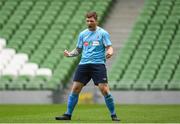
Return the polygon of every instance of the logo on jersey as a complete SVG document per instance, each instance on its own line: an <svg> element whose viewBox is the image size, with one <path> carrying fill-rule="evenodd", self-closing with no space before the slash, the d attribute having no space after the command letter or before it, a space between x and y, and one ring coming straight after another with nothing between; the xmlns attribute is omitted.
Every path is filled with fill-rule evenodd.
<svg viewBox="0 0 180 124"><path fill-rule="evenodd" d="M86 40L84 43L84 46L99 46L100 45L99 41L87 42Z"/></svg>
<svg viewBox="0 0 180 124"><path fill-rule="evenodd" d="M98 46L99 44L99 42L97 41L93 41L92 46Z"/></svg>
<svg viewBox="0 0 180 124"><path fill-rule="evenodd" d="M84 42L84 46L88 46L90 44L88 42Z"/></svg>
<svg viewBox="0 0 180 124"><path fill-rule="evenodd" d="M108 78L103 78L104 81L108 80L106 79Z"/></svg>

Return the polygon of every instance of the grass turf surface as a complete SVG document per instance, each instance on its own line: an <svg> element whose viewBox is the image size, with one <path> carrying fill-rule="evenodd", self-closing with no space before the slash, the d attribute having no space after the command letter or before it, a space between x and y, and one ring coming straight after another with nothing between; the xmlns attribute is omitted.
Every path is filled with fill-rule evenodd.
<svg viewBox="0 0 180 124"><path fill-rule="evenodd" d="M86 104L88 105L80 105L76 106L73 116L71 121L58 121L54 120L54 117L60 115L65 112L66 108L66 105L0 105L0 123L59 123L63 122L72 123L112 123L112 122L109 116L109 113L105 105L92 105ZM176 123L180 123L180 105L116 105L116 110L118 115L121 119L123 123Z"/></svg>

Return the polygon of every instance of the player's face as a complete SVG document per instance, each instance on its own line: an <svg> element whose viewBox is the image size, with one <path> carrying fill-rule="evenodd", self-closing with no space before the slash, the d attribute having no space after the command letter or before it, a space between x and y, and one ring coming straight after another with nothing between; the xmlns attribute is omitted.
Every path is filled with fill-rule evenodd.
<svg viewBox="0 0 180 124"><path fill-rule="evenodd" d="M86 18L86 23L90 31L91 30L95 30L97 25L97 21L92 17L88 18Z"/></svg>

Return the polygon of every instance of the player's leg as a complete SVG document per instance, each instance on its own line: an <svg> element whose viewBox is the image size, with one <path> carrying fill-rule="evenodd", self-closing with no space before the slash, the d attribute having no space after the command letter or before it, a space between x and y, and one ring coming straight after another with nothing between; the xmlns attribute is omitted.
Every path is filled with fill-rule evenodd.
<svg viewBox="0 0 180 124"><path fill-rule="evenodd" d="M93 70L92 77L93 80L95 84L96 85L98 86L100 90L104 97L106 104L106 105L108 108L111 114L112 120L115 121L119 121L119 120L116 115L115 110L114 101L112 95L110 93L109 87L107 81L108 83L107 78L107 73L106 68L104 64L94 64L96 65L92 65Z"/></svg>
<svg viewBox="0 0 180 124"><path fill-rule="evenodd" d="M107 83L98 83L98 86L100 90L104 97L106 105L109 110L111 114L111 117L113 121L120 121L117 117L116 115L114 101L113 97L110 92L109 87Z"/></svg>
<svg viewBox="0 0 180 124"><path fill-rule="evenodd" d="M116 113L115 114L114 100L111 94L110 93L109 88L107 83L99 83L98 86L103 96L104 96L105 102L111 114L111 115L115 115Z"/></svg>
<svg viewBox="0 0 180 124"><path fill-rule="evenodd" d="M78 82L74 82L72 88L71 93L69 95L67 105L67 109L66 114L71 115L72 115L72 113L74 109L74 108L76 105L78 101L79 94L81 91L84 85L83 83Z"/></svg>
<svg viewBox="0 0 180 124"><path fill-rule="evenodd" d="M56 120L71 120L71 116L75 107L78 102L78 100L79 94L84 86L88 83L91 78L89 72L89 70L88 65L79 65L75 73L74 79L73 80L74 82L72 87L71 92L68 98L67 106L67 110L63 116L57 117L56 116Z"/></svg>
<svg viewBox="0 0 180 124"><path fill-rule="evenodd" d="M80 93L84 85L83 83L77 82L75 81L73 84L71 91L71 92L68 97L67 106L67 111L61 116L56 117L55 119L58 120L71 120L71 116L75 107L78 102L79 93Z"/></svg>

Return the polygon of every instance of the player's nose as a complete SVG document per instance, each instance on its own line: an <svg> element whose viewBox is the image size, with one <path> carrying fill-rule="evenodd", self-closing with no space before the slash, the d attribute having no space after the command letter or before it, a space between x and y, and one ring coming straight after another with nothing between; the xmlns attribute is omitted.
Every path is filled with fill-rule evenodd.
<svg viewBox="0 0 180 124"><path fill-rule="evenodd" d="M91 22L87 22L88 25L91 25Z"/></svg>

